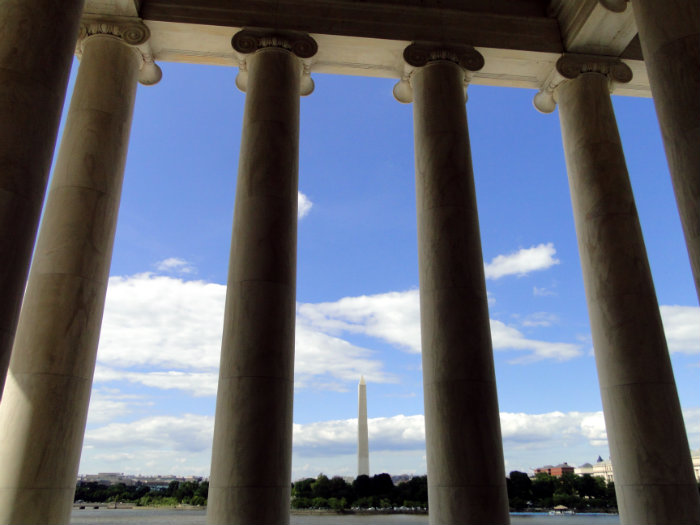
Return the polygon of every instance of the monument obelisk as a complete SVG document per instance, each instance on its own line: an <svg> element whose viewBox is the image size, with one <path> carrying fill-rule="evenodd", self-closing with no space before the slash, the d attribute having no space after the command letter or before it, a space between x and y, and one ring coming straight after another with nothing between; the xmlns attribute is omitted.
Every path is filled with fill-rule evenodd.
<svg viewBox="0 0 700 525"><path fill-rule="evenodd" d="M368 438L367 409L366 383L362 375L358 387L358 471L357 476L364 475L369 476L369 461Z"/></svg>

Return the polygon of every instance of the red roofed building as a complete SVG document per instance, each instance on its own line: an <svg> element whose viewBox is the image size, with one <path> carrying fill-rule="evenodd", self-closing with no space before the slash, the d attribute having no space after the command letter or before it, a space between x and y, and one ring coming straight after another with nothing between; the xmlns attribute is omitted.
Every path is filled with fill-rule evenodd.
<svg viewBox="0 0 700 525"><path fill-rule="evenodd" d="M574 467L569 465L565 462L555 466L547 465L534 469L535 475L541 473L545 473L555 477L560 477L566 473L574 474Z"/></svg>

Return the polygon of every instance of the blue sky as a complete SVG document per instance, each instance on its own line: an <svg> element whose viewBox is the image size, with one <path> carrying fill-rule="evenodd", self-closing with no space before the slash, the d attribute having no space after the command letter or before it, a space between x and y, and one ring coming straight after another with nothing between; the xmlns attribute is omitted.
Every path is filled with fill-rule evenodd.
<svg viewBox="0 0 700 525"><path fill-rule="evenodd" d="M154 87L139 86L97 366L80 472L208 475L221 331L244 97L234 86L237 69L163 63L163 80ZM357 381L362 373L367 378L371 473L425 473L425 462L417 289L418 283L413 153L412 106L397 103L392 96L393 80L315 75L316 91L301 102L300 192L293 476L356 475L355 453ZM608 454L557 114L542 115L533 110L531 90L470 86L467 106L489 300L507 471L566 461L576 465ZM666 330L692 449L700 448L700 313L651 99L613 98Z"/></svg>

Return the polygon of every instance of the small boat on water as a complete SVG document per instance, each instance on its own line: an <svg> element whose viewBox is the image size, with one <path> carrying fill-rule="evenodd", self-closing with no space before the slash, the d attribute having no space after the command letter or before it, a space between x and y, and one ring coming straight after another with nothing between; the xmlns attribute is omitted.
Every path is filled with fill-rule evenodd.
<svg viewBox="0 0 700 525"><path fill-rule="evenodd" d="M558 505L553 508L554 509L549 511L548 515L574 515L575 511L563 505Z"/></svg>

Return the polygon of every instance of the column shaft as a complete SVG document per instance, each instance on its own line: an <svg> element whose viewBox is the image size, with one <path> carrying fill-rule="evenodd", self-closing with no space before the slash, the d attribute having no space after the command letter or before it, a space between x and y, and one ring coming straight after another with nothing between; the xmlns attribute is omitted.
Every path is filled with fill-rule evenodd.
<svg viewBox="0 0 700 525"><path fill-rule="evenodd" d="M83 55L44 215L18 326L5 392L0 412L0 524L64 524L69 522L88 406L108 277L140 59L137 51L111 36L95 35L85 41Z"/></svg>
<svg viewBox="0 0 700 525"><path fill-rule="evenodd" d="M610 98L607 77L598 73L585 73L559 87L557 92L563 139L575 221L609 445L615 473L615 485L622 524L697 524L700 516L700 501L690 459L688 442L643 239Z"/></svg>
<svg viewBox="0 0 700 525"><path fill-rule="evenodd" d="M269 47L258 50L248 58L248 76L238 174L215 423L207 519L210 524L285 524L289 522L291 466L295 315L299 112L301 62L290 51Z"/></svg>
<svg viewBox="0 0 700 525"><path fill-rule="evenodd" d="M634 13L664 144L694 277L697 295L700 300L700 0L681 1L633 0Z"/></svg>
<svg viewBox="0 0 700 525"><path fill-rule="evenodd" d="M0 118L0 295L3 299L0 303L0 397L3 388L38 224L51 162L84 0L5 0L0 3Z"/></svg>
<svg viewBox="0 0 700 525"><path fill-rule="evenodd" d="M414 108L421 326L428 479L431 524L509 523L502 445L483 263L464 97L464 70L452 62L434 61L415 71L412 77Z"/></svg>

